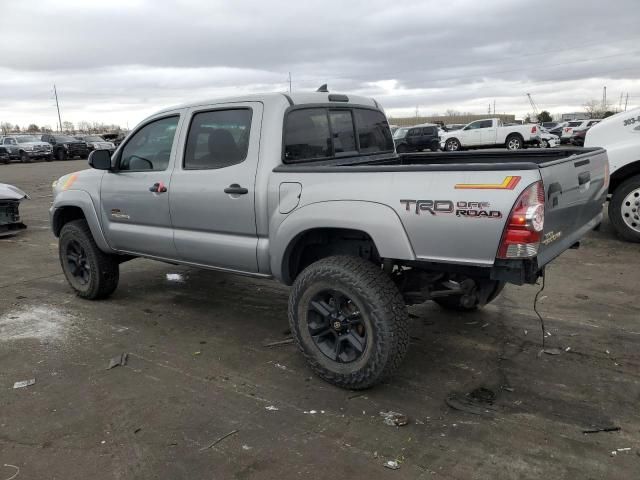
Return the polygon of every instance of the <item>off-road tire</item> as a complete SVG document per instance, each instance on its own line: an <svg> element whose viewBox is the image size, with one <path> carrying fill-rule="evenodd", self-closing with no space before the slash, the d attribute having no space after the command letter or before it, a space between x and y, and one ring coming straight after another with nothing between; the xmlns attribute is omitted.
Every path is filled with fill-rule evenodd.
<svg viewBox="0 0 640 480"><path fill-rule="evenodd" d="M475 304L470 306L461 304L462 295L454 295L434 298L433 301L446 310L450 310L460 312L467 312L474 311L483 306L489 303L499 296L505 286L505 282L500 282L488 280L486 281L492 283L483 288L492 288L492 290L489 294L485 303L481 305L477 298Z"/></svg>
<svg viewBox="0 0 640 480"><path fill-rule="evenodd" d="M116 258L101 251L95 242L87 222L83 218L66 223L61 230L59 240L59 257L63 271L70 285L79 297L92 300L108 298L117 288L119 279L119 263ZM66 258L67 246L70 241L75 241L83 248L86 254L90 275L88 283L84 285L80 284L70 271Z"/></svg>
<svg viewBox="0 0 640 480"><path fill-rule="evenodd" d="M398 154L399 153L407 153L408 151L408 147L404 144L402 144L398 146L396 150Z"/></svg>
<svg viewBox="0 0 640 480"><path fill-rule="evenodd" d="M394 283L377 265L361 258L349 256L331 256L318 261L307 267L295 280L289 299L289 323L296 343L314 372L326 381L340 387L357 390L369 388L392 374L402 362L408 348L409 340L407 311L402 296ZM361 357L352 363L339 363L330 359L324 355L312 340L307 326L309 303L316 293L328 289L340 291L353 300L366 320L367 342Z"/></svg>
<svg viewBox="0 0 640 480"><path fill-rule="evenodd" d="M23 151L23 152L20 153L20 161L23 163L31 163L32 160L27 153Z"/></svg>
<svg viewBox="0 0 640 480"><path fill-rule="evenodd" d="M63 149L59 149L55 152L55 156L56 160L61 161L65 160L67 156L66 155Z"/></svg>
<svg viewBox="0 0 640 480"><path fill-rule="evenodd" d="M48 154L50 155L45 156L45 160L46 162L50 162L53 161L54 158L52 154Z"/></svg>
<svg viewBox="0 0 640 480"><path fill-rule="evenodd" d="M623 210L623 202L625 202L625 198L635 191L640 193L640 175L635 175L621 183L614 192L609 203L608 214L610 220L618 236L627 241L640 243L640 219L635 222L639 231L635 230L625 222ZM633 196L632 204L626 210L634 208L636 211L627 212L628 215L636 215L640 218L640 204L636 205L636 201L640 203L640 195L637 197ZM634 216L629 218L636 220Z"/></svg>
<svg viewBox="0 0 640 480"><path fill-rule="evenodd" d="M518 150L524 148L524 142L522 137L518 134L510 134L505 141L505 145L508 150Z"/></svg>

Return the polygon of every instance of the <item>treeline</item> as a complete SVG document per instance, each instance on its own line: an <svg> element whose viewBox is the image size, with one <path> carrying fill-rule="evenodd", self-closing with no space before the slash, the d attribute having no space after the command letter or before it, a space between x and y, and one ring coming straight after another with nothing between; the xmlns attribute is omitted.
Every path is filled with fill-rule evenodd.
<svg viewBox="0 0 640 480"><path fill-rule="evenodd" d="M76 124L66 121L62 123L62 131L65 133L117 133L123 131L119 124L108 124L100 122L95 122L81 121ZM0 133L5 135L11 133L48 133L59 130L58 125L54 128L50 125L39 125L32 123L22 127L18 124L14 124L10 122L0 122Z"/></svg>

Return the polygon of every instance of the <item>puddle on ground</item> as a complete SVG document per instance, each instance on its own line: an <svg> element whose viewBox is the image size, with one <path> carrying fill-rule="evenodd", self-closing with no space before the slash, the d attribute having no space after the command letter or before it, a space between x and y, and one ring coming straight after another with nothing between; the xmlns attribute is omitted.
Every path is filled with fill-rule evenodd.
<svg viewBox="0 0 640 480"><path fill-rule="evenodd" d="M53 340L60 339L64 337L72 321L72 316L55 307L42 305L36 306L24 307L6 312L0 316L0 342L25 339L48 340Z"/></svg>

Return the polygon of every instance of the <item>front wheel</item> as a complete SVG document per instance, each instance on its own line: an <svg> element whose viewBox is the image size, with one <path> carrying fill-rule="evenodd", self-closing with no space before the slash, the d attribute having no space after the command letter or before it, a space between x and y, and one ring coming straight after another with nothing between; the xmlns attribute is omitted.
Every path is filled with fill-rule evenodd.
<svg viewBox="0 0 640 480"><path fill-rule="evenodd" d="M63 225L59 240L59 256L62 268L67 280L78 296L88 299L97 299L106 298L114 292L117 287L119 278L119 264L114 257L101 251L95 242L86 220L75 220Z"/></svg>
<svg viewBox="0 0 640 480"><path fill-rule="evenodd" d="M549 148L550 146L548 140L544 139L542 139L540 144L541 148Z"/></svg>
<svg viewBox="0 0 640 480"><path fill-rule="evenodd" d="M445 150L448 151L457 151L461 149L461 145L459 141L456 139L450 139L446 141L445 146Z"/></svg>
<svg viewBox="0 0 640 480"><path fill-rule="evenodd" d="M397 153L406 153L408 152L408 148L406 145L402 144L396 148Z"/></svg>
<svg viewBox="0 0 640 480"><path fill-rule="evenodd" d="M21 152L20 155L20 161L23 163L31 163L31 157L25 152Z"/></svg>
<svg viewBox="0 0 640 480"><path fill-rule="evenodd" d="M616 232L620 237L628 241L635 242L640 242L640 175L636 175L626 180L616 188L612 196L608 209L609 217Z"/></svg>
<svg viewBox="0 0 640 480"><path fill-rule="evenodd" d="M362 258L347 256L334 256L317 261L308 267L297 277L289 298L289 322L296 342L314 372L326 381L340 387L352 389L364 389L372 386L393 373L400 364L406 353L409 339L406 308L402 296L390 277L383 272L380 267Z"/></svg>
<svg viewBox="0 0 640 480"><path fill-rule="evenodd" d="M65 160L66 156L66 155L63 149L58 149L55 154L55 156L58 161L62 161Z"/></svg>

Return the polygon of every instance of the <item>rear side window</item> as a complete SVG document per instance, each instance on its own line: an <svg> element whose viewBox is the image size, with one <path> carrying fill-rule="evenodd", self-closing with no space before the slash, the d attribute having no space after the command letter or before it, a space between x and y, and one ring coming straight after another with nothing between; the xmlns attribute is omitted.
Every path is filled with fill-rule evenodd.
<svg viewBox="0 0 640 480"><path fill-rule="evenodd" d="M238 109L221 110L196 113L193 117L187 139L184 160L184 169L213 169L222 168L244 162L248 150L252 112L249 108Z"/></svg>
<svg viewBox="0 0 640 480"><path fill-rule="evenodd" d="M296 110L289 113L286 120L285 131L285 160L290 161L307 160L330 157L331 153L331 141L327 113L323 107L316 109L310 109Z"/></svg>
<svg viewBox="0 0 640 480"><path fill-rule="evenodd" d="M307 108L291 111L287 116L285 121L284 144L284 162L305 161L339 156L365 154L384 152L392 152L394 148L393 140L387 120L381 111L362 108L346 108L342 109L328 108Z"/></svg>
<svg viewBox="0 0 640 480"><path fill-rule="evenodd" d="M480 127L478 128L491 128L493 124L492 120L484 120L480 122Z"/></svg>
<svg viewBox="0 0 640 480"><path fill-rule="evenodd" d="M436 134L436 132L435 127L426 127L424 128L423 129L423 134L431 136Z"/></svg>

